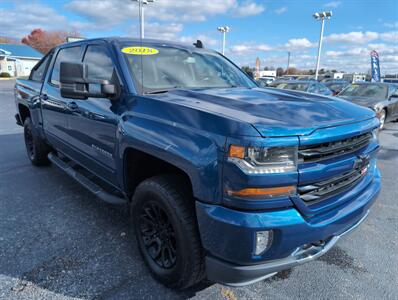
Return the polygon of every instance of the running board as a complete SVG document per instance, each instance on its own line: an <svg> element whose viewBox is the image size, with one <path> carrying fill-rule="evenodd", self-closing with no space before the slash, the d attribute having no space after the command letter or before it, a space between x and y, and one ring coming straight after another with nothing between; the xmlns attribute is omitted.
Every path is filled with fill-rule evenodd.
<svg viewBox="0 0 398 300"><path fill-rule="evenodd" d="M92 181L88 178L74 169L73 167L69 165L54 154L49 152L48 159L54 164L64 171L70 176L90 191L99 198L104 201L111 204L123 204L128 203L126 199L113 195L106 191L97 184Z"/></svg>

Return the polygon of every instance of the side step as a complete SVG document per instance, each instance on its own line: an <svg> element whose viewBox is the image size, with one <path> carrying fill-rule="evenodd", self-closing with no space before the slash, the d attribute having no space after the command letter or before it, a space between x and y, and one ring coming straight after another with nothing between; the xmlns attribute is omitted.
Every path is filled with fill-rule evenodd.
<svg viewBox="0 0 398 300"><path fill-rule="evenodd" d="M48 159L54 164L64 171L70 176L90 191L99 198L104 201L111 204L123 204L128 203L126 199L111 194L106 191L98 185L82 174L77 171L71 166L62 160L56 155L52 153L48 153Z"/></svg>

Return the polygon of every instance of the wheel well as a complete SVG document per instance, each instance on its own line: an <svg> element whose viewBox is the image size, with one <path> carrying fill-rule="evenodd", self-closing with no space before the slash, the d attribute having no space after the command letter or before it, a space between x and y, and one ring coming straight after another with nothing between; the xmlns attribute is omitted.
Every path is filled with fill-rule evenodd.
<svg viewBox="0 0 398 300"><path fill-rule="evenodd" d="M129 147L125 152L124 157L124 180L127 194L131 197L134 192L136 187L144 180L157 175L164 174L177 174L181 179L181 184L188 189L192 195L192 184L189 175L179 168L165 161L141 151Z"/></svg>
<svg viewBox="0 0 398 300"><path fill-rule="evenodd" d="M29 108L24 105L20 104L18 106L19 110L19 114L21 119L22 124L23 124L26 118L30 116L30 113Z"/></svg>

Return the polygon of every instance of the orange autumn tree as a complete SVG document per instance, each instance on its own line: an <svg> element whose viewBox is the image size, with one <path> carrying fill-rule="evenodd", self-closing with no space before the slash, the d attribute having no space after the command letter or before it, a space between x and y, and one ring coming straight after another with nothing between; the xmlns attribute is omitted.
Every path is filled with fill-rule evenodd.
<svg viewBox="0 0 398 300"><path fill-rule="evenodd" d="M49 50L58 45L66 42L66 37L78 37L80 33L76 32L54 31L46 31L40 28L32 30L30 34L22 38L21 43L28 45L42 53L46 54Z"/></svg>

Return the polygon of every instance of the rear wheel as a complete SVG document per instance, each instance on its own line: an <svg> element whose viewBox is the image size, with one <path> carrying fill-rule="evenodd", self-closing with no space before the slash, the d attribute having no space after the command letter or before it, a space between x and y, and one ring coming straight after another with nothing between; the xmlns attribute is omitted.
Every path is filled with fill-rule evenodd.
<svg viewBox="0 0 398 300"><path fill-rule="evenodd" d="M143 181L137 188L134 195L131 208L132 221L140 251L154 278L169 287L183 289L195 284L202 280L204 276L204 256L196 223L192 195L184 191L184 187L176 177L170 175L166 176L157 176Z"/></svg>
<svg viewBox="0 0 398 300"><path fill-rule="evenodd" d="M386 119L386 111L384 108L380 113L379 118L380 124L379 128L381 131L384 127Z"/></svg>
<svg viewBox="0 0 398 300"><path fill-rule="evenodd" d="M24 122L24 138L28 157L33 165L38 166L48 165L49 163L47 156L49 152L49 148L45 142L38 136L32 123L30 117L27 117Z"/></svg>

